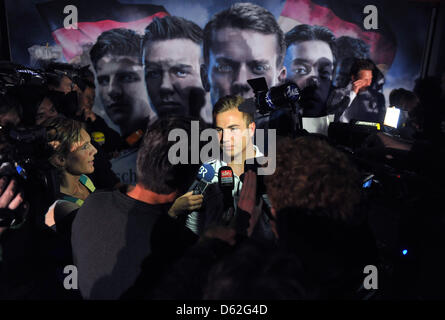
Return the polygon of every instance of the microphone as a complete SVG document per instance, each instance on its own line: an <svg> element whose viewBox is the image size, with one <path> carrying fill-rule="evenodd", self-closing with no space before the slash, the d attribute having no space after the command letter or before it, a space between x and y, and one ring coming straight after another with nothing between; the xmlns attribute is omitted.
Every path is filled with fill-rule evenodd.
<svg viewBox="0 0 445 320"><path fill-rule="evenodd" d="M213 168L210 164L203 164L199 169L196 179L188 190L188 192L192 190L194 195L205 193L204 192L207 187L211 182L215 174L215 170Z"/></svg>
<svg viewBox="0 0 445 320"><path fill-rule="evenodd" d="M234 199L232 193L234 186L234 176L232 168L228 166L224 166L219 169L218 174L218 182L223 194L223 210L224 208L223 220L227 223L229 223L233 217L234 211Z"/></svg>

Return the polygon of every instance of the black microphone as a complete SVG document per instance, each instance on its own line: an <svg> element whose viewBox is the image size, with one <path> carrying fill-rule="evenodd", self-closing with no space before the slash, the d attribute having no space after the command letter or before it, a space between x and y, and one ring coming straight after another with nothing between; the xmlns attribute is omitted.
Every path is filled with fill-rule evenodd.
<svg viewBox="0 0 445 320"><path fill-rule="evenodd" d="M234 211L234 199L232 193L234 186L234 174L232 168L228 166L224 166L219 169L218 176L218 182L223 194L224 211L223 218L224 222L229 223L233 217Z"/></svg>
<svg viewBox="0 0 445 320"><path fill-rule="evenodd" d="M195 195L204 193L204 192L207 187L211 182L215 174L215 170L213 168L210 164L203 164L199 169L196 179L187 191L193 191L194 196Z"/></svg>

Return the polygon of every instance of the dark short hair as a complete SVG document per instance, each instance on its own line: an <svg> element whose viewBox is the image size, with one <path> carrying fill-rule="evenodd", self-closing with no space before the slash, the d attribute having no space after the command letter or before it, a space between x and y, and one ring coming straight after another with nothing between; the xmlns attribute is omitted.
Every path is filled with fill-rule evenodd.
<svg viewBox="0 0 445 320"><path fill-rule="evenodd" d="M147 42L152 41L162 40L183 39L188 39L199 45L203 44L202 43L203 36L202 29L198 25L191 21L185 19L181 17L173 16L166 16L160 19L156 17L145 29L144 42L144 47Z"/></svg>
<svg viewBox="0 0 445 320"><path fill-rule="evenodd" d="M411 91L407 90L403 88L397 88L399 89L394 89L390 92L389 99L390 105L393 106L399 107L405 110L407 105L417 103L418 101L416 94Z"/></svg>
<svg viewBox="0 0 445 320"><path fill-rule="evenodd" d="M332 31L326 27L317 25L312 25L302 24L296 26L285 34L286 48L293 44L302 42L307 41L317 40L326 42L329 46L334 57L335 60L336 56L336 39Z"/></svg>
<svg viewBox="0 0 445 320"><path fill-rule="evenodd" d="M336 43L337 59L339 61L348 58L353 58L366 59L370 58L370 46L363 41L362 39L354 38L347 36L342 36L337 38L335 42Z"/></svg>
<svg viewBox="0 0 445 320"><path fill-rule="evenodd" d="M128 56L141 57L142 37L132 30L123 28L116 28L104 32L100 35L90 51L90 57L94 67L96 70L98 61L104 56L108 54L119 56Z"/></svg>
<svg viewBox="0 0 445 320"><path fill-rule="evenodd" d="M354 61L351 67L350 74L350 76L357 76L360 71L363 70L369 70L373 72L373 76L374 75L375 69L375 64L369 59L354 59Z"/></svg>
<svg viewBox="0 0 445 320"><path fill-rule="evenodd" d="M239 110L238 107L246 100L240 96L227 95L219 99L215 104L213 110L213 123L215 123L215 119L218 114L234 109ZM254 121L254 115L246 112L240 111L243 115L244 118L246 122L246 126L247 126Z"/></svg>
<svg viewBox="0 0 445 320"><path fill-rule="evenodd" d="M277 62L277 66L281 66L284 59L286 47L284 38L284 34L272 13L260 6L250 3L236 3L229 8L214 15L212 19L207 23L204 29L204 56L205 62L208 66L210 53L212 45L212 39L214 31L227 27L231 27L243 30L252 30L266 35L275 34L277 37L277 51L278 55Z"/></svg>
<svg viewBox="0 0 445 320"><path fill-rule="evenodd" d="M338 150L322 139L311 135L292 139L287 137L278 142L277 148L275 173L265 178L267 193L274 209L278 211L285 208L295 208L311 210L324 209L330 213L332 219L342 219L346 220L354 214L355 206L360 202L359 175L357 169L344 153Z"/></svg>
<svg viewBox="0 0 445 320"><path fill-rule="evenodd" d="M15 112L19 117L21 119L23 115L23 110L19 100L12 96L7 94L5 95L0 94L0 114L6 114L10 112Z"/></svg>
<svg viewBox="0 0 445 320"><path fill-rule="evenodd" d="M137 180L143 187L160 194L169 194L175 191L178 191L183 194L191 184L196 175L199 165L185 164L177 164L173 165L168 158L170 148L178 142L174 141L169 141L168 137L171 130L176 129L181 129L186 130L189 141L191 136L191 122L194 118L181 116L161 117L148 127L138 152L136 167ZM188 159L191 159L190 140L188 143Z"/></svg>

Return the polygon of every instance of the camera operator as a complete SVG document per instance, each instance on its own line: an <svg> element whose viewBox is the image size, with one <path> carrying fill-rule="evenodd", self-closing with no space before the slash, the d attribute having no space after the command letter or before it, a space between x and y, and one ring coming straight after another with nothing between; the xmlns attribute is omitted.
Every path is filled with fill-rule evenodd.
<svg viewBox="0 0 445 320"><path fill-rule="evenodd" d="M0 172L0 299L79 299L75 291L65 289L62 284L63 275L62 271L65 266L72 264L71 252L70 247L49 228L35 224L32 214L44 214L36 211L39 206L36 202L31 203L32 195L26 196L23 181L17 176L5 171L8 164L2 161ZM0 142L0 152L5 152L8 146L2 138ZM27 188L28 192L34 192L38 194L41 191Z"/></svg>
<svg viewBox="0 0 445 320"><path fill-rule="evenodd" d="M327 102L329 114L335 114L335 121L347 123L353 120L358 121L363 121L379 123L383 123L386 110L385 99L382 93L372 89L372 84L376 68L375 64L370 59L355 59L351 67L350 75L351 81L345 88L339 88L334 90L331 94Z"/></svg>

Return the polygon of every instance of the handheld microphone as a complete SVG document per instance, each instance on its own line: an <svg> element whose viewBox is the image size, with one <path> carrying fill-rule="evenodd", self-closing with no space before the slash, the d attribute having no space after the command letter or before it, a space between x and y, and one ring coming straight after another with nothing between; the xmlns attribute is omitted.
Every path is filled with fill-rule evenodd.
<svg viewBox="0 0 445 320"><path fill-rule="evenodd" d="M204 192L207 187L211 182L215 174L215 170L213 168L210 164L203 164L199 169L196 179L189 189L188 188L188 192L192 190L194 195L205 193Z"/></svg>
<svg viewBox="0 0 445 320"><path fill-rule="evenodd" d="M230 190L231 193L234 187L234 176L232 168L228 166L224 166L219 169L218 176L218 182L222 190Z"/></svg>
<svg viewBox="0 0 445 320"><path fill-rule="evenodd" d="M224 166L219 169L218 176L218 182L223 194L223 198L224 210L223 220L227 223L229 223L233 217L234 209L234 199L232 193L234 186L234 174L232 168L228 166Z"/></svg>

